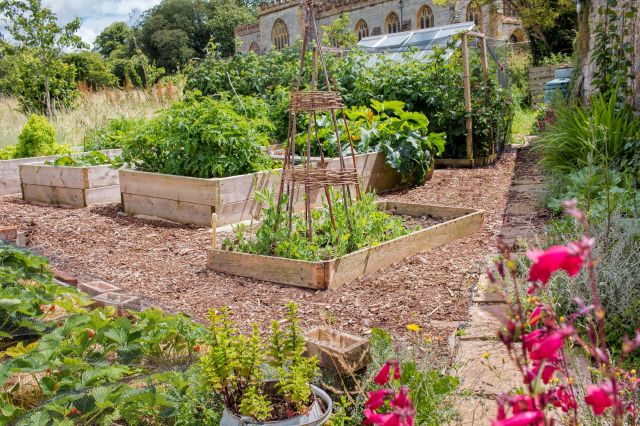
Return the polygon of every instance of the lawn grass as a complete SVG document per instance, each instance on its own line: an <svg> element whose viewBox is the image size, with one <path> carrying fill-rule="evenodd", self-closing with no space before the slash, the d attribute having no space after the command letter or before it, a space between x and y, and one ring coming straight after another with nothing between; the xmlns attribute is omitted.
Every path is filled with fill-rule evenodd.
<svg viewBox="0 0 640 426"><path fill-rule="evenodd" d="M517 144L524 143L524 136L530 135L533 127L536 122L536 112L532 110L526 109L518 109L515 113L512 128L513 143Z"/></svg>

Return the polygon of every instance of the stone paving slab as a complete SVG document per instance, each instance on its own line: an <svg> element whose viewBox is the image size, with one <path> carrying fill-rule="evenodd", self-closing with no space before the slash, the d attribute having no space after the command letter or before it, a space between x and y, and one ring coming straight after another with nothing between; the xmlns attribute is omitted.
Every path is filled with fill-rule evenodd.
<svg viewBox="0 0 640 426"><path fill-rule="evenodd" d="M484 426L489 425L496 415L496 404L495 400L484 398L471 397L465 398L461 397L456 403L460 418L449 423L450 426Z"/></svg>
<svg viewBox="0 0 640 426"><path fill-rule="evenodd" d="M506 305L502 303L500 304L485 304L472 306L469 311L470 318L468 324L460 338L461 341L476 340L497 340L497 332L501 326L502 322L497 318L504 318L506 315Z"/></svg>
<svg viewBox="0 0 640 426"><path fill-rule="evenodd" d="M515 363L511 360L507 351L500 341L493 340L469 340L460 342L456 359L456 365L459 365L458 376L461 381L461 390L467 390L480 397L496 397L500 394L520 386L522 381Z"/></svg>

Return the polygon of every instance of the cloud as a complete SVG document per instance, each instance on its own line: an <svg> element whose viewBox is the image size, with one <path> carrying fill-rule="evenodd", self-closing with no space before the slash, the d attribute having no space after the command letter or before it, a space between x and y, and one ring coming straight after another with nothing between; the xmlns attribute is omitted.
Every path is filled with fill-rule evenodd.
<svg viewBox="0 0 640 426"><path fill-rule="evenodd" d="M79 17L82 23L79 34L86 43L93 43L97 35L107 26L115 21L119 21L130 22L130 13L137 17L142 12L158 4L162 0L88 0L84 1L70 0L44 0L43 4L50 7L57 15L60 23L63 24L68 22L75 17Z"/></svg>

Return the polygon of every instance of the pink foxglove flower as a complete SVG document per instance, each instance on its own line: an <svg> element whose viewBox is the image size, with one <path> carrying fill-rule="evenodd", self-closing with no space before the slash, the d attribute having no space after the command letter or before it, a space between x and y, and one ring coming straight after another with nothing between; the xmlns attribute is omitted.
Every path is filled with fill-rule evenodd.
<svg viewBox="0 0 640 426"><path fill-rule="evenodd" d="M389 380L390 366L391 366L390 362L386 361L383 365L381 369L378 374L374 377L374 382L379 385L382 386L387 384Z"/></svg>

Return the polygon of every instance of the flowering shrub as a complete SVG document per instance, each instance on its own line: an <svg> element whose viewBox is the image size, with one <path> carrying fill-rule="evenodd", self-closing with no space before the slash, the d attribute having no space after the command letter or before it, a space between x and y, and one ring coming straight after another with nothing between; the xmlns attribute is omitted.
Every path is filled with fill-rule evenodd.
<svg viewBox="0 0 640 426"><path fill-rule="evenodd" d="M640 382L634 370L626 370L621 366L628 355L640 347L640 327L634 338L625 337L618 359L614 359L607 345L605 329L605 314L598 294L593 253L594 240L589 237L586 215L576 208L576 201L564 203L565 211L581 223L584 231L582 239L565 245L553 246L545 250L531 250L527 254L532 263L527 276L529 301L533 306L531 312L526 311L521 295L521 283L514 260L508 252L504 251L504 262L496 263L497 275L487 271L490 280L498 285L509 281L514 287L515 292L509 303L509 314L498 334L521 373L524 385L523 392L513 395L504 395L498 402L497 419L493 422L493 426L547 425L555 423L552 412L563 412L567 415L566 423L576 425L580 423L582 406L577 395L585 393L584 402L595 416L609 416L613 425L637 424L636 407L639 401ZM570 277L575 277L582 268L586 268L590 278L592 304L588 305L577 299L579 310L566 318L558 315L551 304L541 302L549 293L548 284L552 275L564 270ZM594 383L590 383L585 390L579 388L568 367L568 349L574 346L583 349L592 361L591 373Z"/></svg>
<svg viewBox="0 0 640 426"><path fill-rule="evenodd" d="M388 426L413 426L416 411L409 396L409 387L404 385L396 386L397 390L390 386L392 381L396 384L400 382L401 377L400 370L400 363L397 361L387 361L375 377L374 382L381 386L388 386L368 393L368 399L365 405L364 413L365 419L365 424L371 425Z"/></svg>

